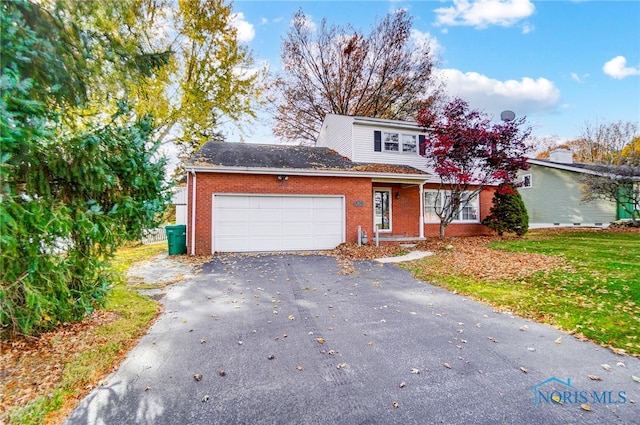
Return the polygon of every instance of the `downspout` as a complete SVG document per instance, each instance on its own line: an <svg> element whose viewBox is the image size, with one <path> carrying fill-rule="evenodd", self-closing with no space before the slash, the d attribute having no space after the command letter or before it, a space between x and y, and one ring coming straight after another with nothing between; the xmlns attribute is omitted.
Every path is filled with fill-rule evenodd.
<svg viewBox="0 0 640 425"><path fill-rule="evenodd" d="M420 213L419 236L420 238L424 238L424 186L426 182L426 180L419 185L420 207Z"/></svg>
<svg viewBox="0 0 640 425"><path fill-rule="evenodd" d="M195 228L196 220L196 175L195 171L190 171L193 176L192 187L192 195L191 218L191 251L190 255L193 256L195 255L195 240L196 226Z"/></svg>

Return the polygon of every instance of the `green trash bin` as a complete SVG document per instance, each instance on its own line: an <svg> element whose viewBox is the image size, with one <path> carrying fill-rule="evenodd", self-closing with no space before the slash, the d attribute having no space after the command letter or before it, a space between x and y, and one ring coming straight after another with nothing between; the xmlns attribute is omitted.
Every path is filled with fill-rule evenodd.
<svg viewBox="0 0 640 425"><path fill-rule="evenodd" d="M169 225L165 227L168 244L168 255L178 255L187 253L186 238L186 225Z"/></svg>

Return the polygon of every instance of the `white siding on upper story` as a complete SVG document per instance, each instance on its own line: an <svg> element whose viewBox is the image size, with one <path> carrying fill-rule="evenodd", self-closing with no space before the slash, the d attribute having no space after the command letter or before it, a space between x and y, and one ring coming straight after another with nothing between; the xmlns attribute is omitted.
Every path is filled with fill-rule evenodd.
<svg viewBox="0 0 640 425"><path fill-rule="evenodd" d="M336 151L343 156L353 160L352 130L354 117L334 114L327 114L324 120L316 142L316 147L327 147Z"/></svg>
<svg viewBox="0 0 640 425"><path fill-rule="evenodd" d="M406 153L402 152L376 152L374 149L374 131L389 132L396 132L400 134L415 135L423 134L417 125L412 126L408 124L400 127L374 125L367 123L360 123L356 121L353 126L353 156L351 159L355 162L375 163L399 165L408 165L427 172L432 172L427 166L425 158L419 155L419 146L417 146L417 152Z"/></svg>

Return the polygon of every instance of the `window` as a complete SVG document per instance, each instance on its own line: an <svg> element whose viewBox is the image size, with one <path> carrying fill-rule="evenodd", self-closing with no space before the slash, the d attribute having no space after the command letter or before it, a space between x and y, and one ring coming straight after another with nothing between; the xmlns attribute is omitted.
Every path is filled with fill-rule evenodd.
<svg viewBox="0 0 640 425"><path fill-rule="evenodd" d="M527 174L522 176L521 187L524 188L531 188L532 186L532 176L531 174Z"/></svg>
<svg viewBox="0 0 640 425"><path fill-rule="evenodd" d="M425 200L424 201L424 217L425 221L435 221L435 222L439 221L439 217L437 216L435 207L438 200L437 195L437 191L425 191L424 196Z"/></svg>
<svg viewBox="0 0 640 425"><path fill-rule="evenodd" d="M439 222L439 218L436 213L436 209L441 212L444 205L449 202L450 196L450 192L444 191L439 194L437 190L425 190L424 195L424 214L425 222ZM461 198L461 207L453 221L454 222L479 222L479 197L476 195L470 198L471 192L463 192Z"/></svg>
<svg viewBox="0 0 640 425"><path fill-rule="evenodd" d="M382 132L382 150L386 152L398 152L413 153L417 152L417 142L418 136L416 135L404 134L388 132Z"/></svg>
<svg viewBox="0 0 640 425"><path fill-rule="evenodd" d="M417 140L416 142L417 136L415 135L407 135L403 134L402 137L402 151L405 152L416 152Z"/></svg>
<svg viewBox="0 0 640 425"><path fill-rule="evenodd" d="M387 151L391 151L398 152L399 150L399 137L398 133L390 133L384 132L386 133L383 133L384 150Z"/></svg>

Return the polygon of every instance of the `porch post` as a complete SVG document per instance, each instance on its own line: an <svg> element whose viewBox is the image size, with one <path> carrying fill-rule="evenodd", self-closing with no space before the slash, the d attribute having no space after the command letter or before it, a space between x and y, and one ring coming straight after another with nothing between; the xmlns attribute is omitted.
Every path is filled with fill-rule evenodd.
<svg viewBox="0 0 640 425"><path fill-rule="evenodd" d="M427 182L422 182L419 186L419 191L420 201L419 199L420 208L419 221L420 219L419 228L419 236L420 238L424 238L424 184Z"/></svg>

